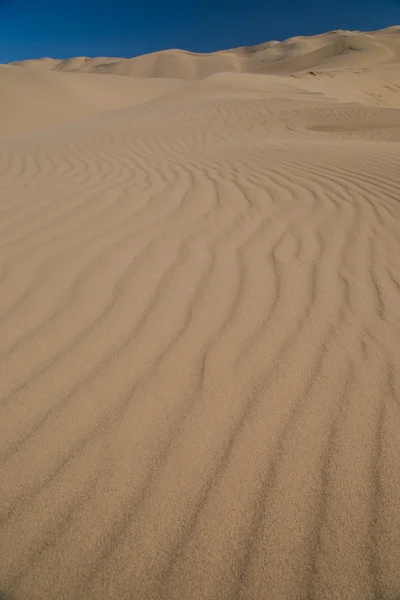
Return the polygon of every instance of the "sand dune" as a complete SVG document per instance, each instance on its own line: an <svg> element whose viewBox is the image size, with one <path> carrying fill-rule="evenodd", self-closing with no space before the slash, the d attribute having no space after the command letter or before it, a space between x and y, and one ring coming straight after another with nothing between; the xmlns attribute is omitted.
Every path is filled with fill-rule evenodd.
<svg viewBox="0 0 400 600"><path fill-rule="evenodd" d="M11 64L38 69L116 74L135 77L163 77L189 79L199 79L220 72L251 72L285 74L294 73L308 69L323 68L346 67L350 68L397 62L400 58L399 26L367 33L340 30L314 36L300 36L280 42L269 42L250 47L239 48L206 54L195 53L179 50L166 50L129 59L80 57L64 60L46 59L19 61Z"/></svg>
<svg viewBox="0 0 400 600"><path fill-rule="evenodd" d="M339 43L341 32L226 53L237 64L265 51L281 62L311 66L305 55L335 64L314 72L260 74L235 72L197 76L200 62L181 67L195 81L139 80L106 75L49 72L42 62L30 68L2 67L0 73L7 94L1 98L0 186L0 590L16 600L376 600L394 600L400 593L400 435L400 143L398 39L395 28L363 37L367 48L356 52L363 66L353 66L348 45L341 53L325 47Z"/></svg>
<svg viewBox="0 0 400 600"><path fill-rule="evenodd" d="M109 75L101 78L91 74L73 73L65 74L40 70L18 69L12 66L0 65L0 80L2 92L0 99L0 138L29 132L38 131L103 112L145 102L183 87L184 82L167 79L142 79L139 84L136 80Z"/></svg>

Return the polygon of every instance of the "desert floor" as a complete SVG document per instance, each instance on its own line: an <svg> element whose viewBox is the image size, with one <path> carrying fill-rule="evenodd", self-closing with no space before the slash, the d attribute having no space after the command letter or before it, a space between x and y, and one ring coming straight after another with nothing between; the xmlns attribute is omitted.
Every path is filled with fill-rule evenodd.
<svg viewBox="0 0 400 600"><path fill-rule="evenodd" d="M355 34L348 48L337 47L341 33L300 39L278 51L277 46L201 57L174 52L184 76L168 70L172 55L152 59L165 67L164 78L152 71L149 57L90 66L78 59L73 70L50 60L23 66L0 66L0 289L0 589L15 600L391 600L400 595L400 80L400 35L396 29L369 35ZM255 61L261 52L270 52L265 71Z"/></svg>

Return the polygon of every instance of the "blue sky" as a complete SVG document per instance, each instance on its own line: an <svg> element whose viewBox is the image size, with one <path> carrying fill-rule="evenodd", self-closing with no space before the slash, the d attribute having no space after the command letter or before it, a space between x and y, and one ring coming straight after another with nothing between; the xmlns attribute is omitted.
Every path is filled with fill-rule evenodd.
<svg viewBox="0 0 400 600"><path fill-rule="evenodd" d="M274 39L281 40L296 35L310 35L333 29L375 29L400 23L400 0L337 0L333 3L313 0L206 0L99 0L0 0L0 62L47 56L62 58L81 55L94 56L133 56L166 48L181 48L194 51L203 52L244 45L250 45Z"/></svg>

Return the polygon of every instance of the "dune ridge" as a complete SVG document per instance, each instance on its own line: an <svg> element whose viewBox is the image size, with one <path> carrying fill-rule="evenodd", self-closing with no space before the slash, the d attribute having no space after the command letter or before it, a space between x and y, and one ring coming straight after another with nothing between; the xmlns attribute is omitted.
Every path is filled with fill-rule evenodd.
<svg viewBox="0 0 400 600"><path fill-rule="evenodd" d="M283 64L281 73L212 72L178 81L168 68L164 78L140 79L82 73L89 61L71 61L78 73L54 72L46 67L1 67L10 99L27 85L36 122L24 121L21 103L1 99L0 128L0 590L16 600L261 600L395 599L400 593L400 481L398 477L400 406L400 169L398 27L372 34L353 34L363 48L356 67L346 47L330 52L323 69L308 74L310 53L319 62L329 39L344 45L342 32L226 53L239 62L265 52Z"/></svg>
<svg viewBox="0 0 400 600"><path fill-rule="evenodd" d="M115 74L134 77L163 77L189 79L200 79L219 72L245 72L283 74L294 73L308 69L323 68L332 68L337 64L342 68L360 67L365 65L398 63L400 56L398 37L400 33L398 26L372 32L346 31L340 30L313 36L299 36L279 42L272 41L249 47L244 47L204 54L180 50L165 50L128 59L124 58L78 57L64 60L48 58L13 62L12 65L38 69L62 71Z"/></svg>

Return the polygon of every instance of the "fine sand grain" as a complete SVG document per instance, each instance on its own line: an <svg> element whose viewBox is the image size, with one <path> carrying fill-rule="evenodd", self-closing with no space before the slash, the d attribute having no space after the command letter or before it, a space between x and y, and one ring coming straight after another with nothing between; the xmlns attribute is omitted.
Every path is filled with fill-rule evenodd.
<svg viewBox="0 0 400 600"><path fill-rule="evenodd" d="M16 600L393 600L400 595L400 114L400 37L397 28L371 34L339 32L202 56L175 51L130 60L77 58L65 63L48 59L23 66L0 67L0 592Z"/></svg>

